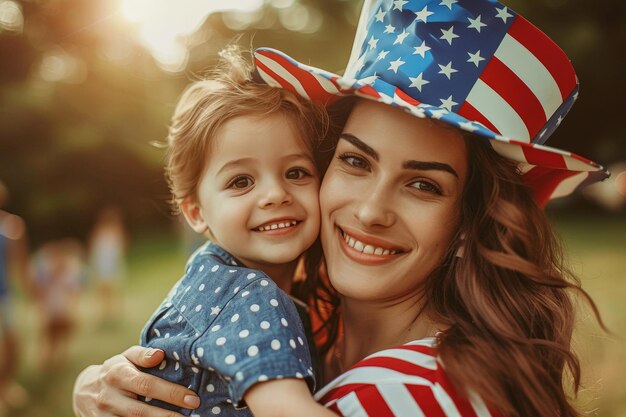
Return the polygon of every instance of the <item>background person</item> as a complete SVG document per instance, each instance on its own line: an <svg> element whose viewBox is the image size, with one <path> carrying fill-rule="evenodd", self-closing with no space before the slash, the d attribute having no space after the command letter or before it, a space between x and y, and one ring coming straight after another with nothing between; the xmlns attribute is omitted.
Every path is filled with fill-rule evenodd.
<svg viewBox="0 0 626 417"><path fill-rule="evenodd" d="M42 340L39 351L40 357L40 369L46 371L59 369L66 363L70 341L78 323L78 307L86 272L84 249L78 241L71 239L60 239L44 243L33 256L32 265L36 298L39 310Z"/></svg>
<svg viewBox="0 0 626 417"><path fill-rule="evenodd" d="M13 295L11 291L12 281L20 282L28 295L30 294L31 286L30 277L28 273L28 245L25 222L22 218L2 209L9 197L8 191L5 185L0 181L0 352L3 352L0 356L0 415L6 412L8 407L19 407L25 403L28 397L27 393L24 389L15 379L15 374L21 360L19 337L19 329L15 321L15 314L13 310Z"/></svg>
<svg viewBox="0 0 626 417"><path fill-rule="evenodd" d="M88 244L90 268L94 277L97 296L100 303L100 314L101 320L114 320L122 314L123 304L121 292L121 287L126 271L126 254L129 243L128 235L125 228L121 210L113 205L105 208L100 212L91 232Z"/></svg>

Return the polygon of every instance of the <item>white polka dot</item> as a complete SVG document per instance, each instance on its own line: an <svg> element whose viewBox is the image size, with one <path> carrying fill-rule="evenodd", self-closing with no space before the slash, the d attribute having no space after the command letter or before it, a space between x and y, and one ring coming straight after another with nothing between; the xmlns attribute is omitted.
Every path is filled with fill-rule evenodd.
<svg viewBox="0 0 626 417"><path fill-rule="evenodd" d="M177 352L173 352L173 355L174 357L177 361L181 359L180 358Z"/></svg>
<svg viewBox="0 0 626 417"><path fill-rule="evenodd" d="M270 328L270 323L267 321L262 321L260 324L261 329L266 330Z"/></svg>
<svg viewBox="0 0 626 417"><path fill-rule="evenodd" d="M234 294L236 294L240 289L240 287L237 287L233 290Z"/></svg>
<svg viewBox="0 0 626 417"><path fill-rule="evenodd" d="M298 336L298 338L297 338L299 343L301 344L299 345L304 345L304 342L302 338Z"/></svg>
<svg viewBox="0 0 626 417"><path fill-rule="evenodd" d="M148 397L145 397L144 400L145 402L149 402L152 401L152 398Z"/></svg>
<svg viewBox="0 0 626 417"><path fill-rule="evenodd" d="M254 273L250 273L247 275L247 279L252 279L256 277L256 274Z"/></svg>
<svg viewBox="0 0 626 417"><path fill-rule="evenodd" d="M235 363L236 362L236 358L233 354L226 356L225 361L225 362L227 365L231 365Z"/></svg>
<svg viewBox="0 0 626 417"><path fill-rule="evenodd" d="M296 344L294 340L292 339L289 340L289 345L293 348L295 349L296 348Z"/></svg>
<svg viewBox="0 0 626 417"><path fill-rule="evenodd" d="M216 340L216 345L221 346L225 344L226 343L226 339L225 337L221 337Z"/></svg>
<svg viewBox="0 0 626 417"><path fill-rule="evenodd" d="M279 350L281 346L281 344L279 340L275 339L271 341L271 348L274 350Z"/></svg>
<svg viewBox="0 0 626 417"><path fill-rule="evenodd" d="M271 298L270 303L273 307L277 307L279 304L277 300L276 299L272 299Z"/></svg>
<svg viewBox="0 0 626 417"><path fill-rule="evenodd" d="M175 367L176 372L180 367L180 363L178 362L176 362Z"/></svg>
<svg viewBox="0 0 626 417"><path fill-rule="evenodd" d="M300 372L296 372L295 376L298 378L303 378L303 376Z"/></svg>
<svg viewBox="0 0 626 417"><path fill-rule="evenodd" d="M195 367L193 367L191 368L193 372L197 374L199 371L199 369Z"/></svg>
<svg viewBox="0 0 626 417"><path fill-rule="evenodd" d="M211 328L211 332L215 332L221 329L221 326L220 325L216 325Z"/></svg>
<svg viewBox="0 0 626 417"><path fill-rule="evenodd" d="M250 310L253 312L258 312L260 308L258 304L254 304L250 306Z"/></svg>
<svg viewBox="0 0 626 417"><path fill-rule="evenodd" d="M213 384L208 384L206 388L206 391L209 392L214 392L215 390L215 388Z"/></svg>
<svg viewBox="0 0 626 417"><path fill-rule="evenodd" d="M217 287L214 292L216 293L220 292L221 288L222 287Z"/></svg>
<svg viewBox="0 0 626 417"><path fill-rule="evenodd" d="M220 407L216 406L211 409L211 412L216 415L221 413L221 411Z"/></svg>
<svg viewBox="0 0 626 417"><path fill-rule="evenodd" d="M201 284L198 289L200 290L198 291L203 291L205 288L205 284Z"/></svg>
<svg viewBox="0 0 626 417"><path fill-rule="evenodd" d="M159 329L156 329L155 327L154 332L157 336L158 337L162 336L161 335Z"/></svg>
<svg viewBox="0 0 626 417"><path fill-rule="evenodd" d="M191 286L188 286L185 288L185 292L189 292L191 288Z"/></svg>
<svg viewBox="0 0 626 417"><path fill-rule="evenodd" d="M260 282L261 286L265 286L269 285L269 282L268 281L264 279L265 280L261 280Z"/></svg>
<svg viewBox="0 0 626 417"><path fill-rule="evenodd" d="M203 265L201 265L199 269L200 273L201 272L204 270L205 266Z"/></svg>
<svg viewBox="0 0 626 417"><path fill-rule="evenodd" d="M165 334L164 338L166 338L166 339L170 337L170 333L169 332Z"/></svg>
<svg viewBox="0 0 626 417"><path fill-rule="evenodd" d="M265 375L260 375L258 379L259 382L267 381L268 379L269 378Z"/></svg>
<svg viewBox="0 0 626 417"><path fill-rule="evenodd" d="M202 306L201 305L197 305L195 309L196 312L199 312L202 308Z"/></svg>
<svg viewBox="0 0 626 417"><path fill-rule="evenodd" d="M287 327L288 325L288 323L286 319L285 318L281 318L281 322L283 326Z"/></svg>
<svg viewBox="0 0 626 417"><path fill-rule="evenodd" d="M234 314L231 318L231 322L233 323L237 321L239 318L240 317L239 314Z"/></svg>
<svg viewBox="0 0 626 417"><path fill-rule="evenodd" d="M179 316L177 320L177 324L178 323L182 322L183 318L182 316Z"/></svg>
<svg viewBox="0 0 626 417"><path fill-rule="evenodd" d="M184 312L186 309L186 305L183 305L180 310L182 312Z"/></svg>
<svg viewBox="0 0 626 417"><path fill-rule="evenodd" d="M245 291L240 295L243 297L245 297L249 295L250 293L249 291Z"/></svg>
<svg viewBox="0 0 626 417"><path fill-rule="evenodd" d="M254 345L253 345L248 348L247 352L250 357L253 357L257 355L259 351L258 347Z"/></svg>
<svg viewBox="0 0 626 417"><path fill-rule="evenodd" d="M160 365L159 368L159 370L163 370L167 365L167 364L166 360L163 360Z"/></svg>
<svg viewBox="0 0 626 417"><path fill-rule="evenodd" d="M249 331L246 329L243 330L239 332L239 337L241 338L245 338L249 335Z"/></svg>
<svg viewBox="0 0 626 417"><path fill-rule="evenodd" d="M211 269L212 272L216 272L219 268L219 265L214 265Z"/></svg>
<svg viewBox="0 0 626 417"><path fill-rule="evenodd" d="M309 375L313 375L313 371L310 369L308 369L307 372Z"/></svg>
<svg viewBox="0 0 626 417"><path fill-rule="evenodd" d="M235 374L235 379L238 381L242 381L244 378L244 376L242 372L240 371Z"/></svg>

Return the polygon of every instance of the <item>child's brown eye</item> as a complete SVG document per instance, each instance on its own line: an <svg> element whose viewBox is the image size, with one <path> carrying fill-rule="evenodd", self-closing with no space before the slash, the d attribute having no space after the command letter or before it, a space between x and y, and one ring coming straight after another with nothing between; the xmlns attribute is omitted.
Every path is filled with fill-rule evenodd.
<svg viewBox="0 0 626 417"><path fill-rule="evenodd" d="M296 180L311 176L311 174L306 170L302 168L294 168L287 171L286 176L287 179Z"/></svg>
<svg viewBox="0 0 626 417"><path fill-rule="evenodd" d="M250 177L244 176L238 176L230 182L228 188L240 189L244 189L249 187L253 185L253 181Z"/></svg>

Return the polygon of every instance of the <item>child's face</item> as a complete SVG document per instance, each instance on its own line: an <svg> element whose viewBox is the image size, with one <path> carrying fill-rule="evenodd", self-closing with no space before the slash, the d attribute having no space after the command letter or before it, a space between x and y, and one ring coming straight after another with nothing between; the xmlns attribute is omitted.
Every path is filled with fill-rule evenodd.
<svg viewBox="0 0 626 417"><path fill-rule="evenodd" d="M215 138L206 171L201 179L198 190L198 205L186 200L182 205L183 214L197 233L211 232L214 241L251 268L262 269L263 265L287 264L297 259L315 240L319 231L320 221L318 194L319 180L316 168L309 152L288 119L282 113L268 116L240 116L227 121L219 130Z"/></svg>

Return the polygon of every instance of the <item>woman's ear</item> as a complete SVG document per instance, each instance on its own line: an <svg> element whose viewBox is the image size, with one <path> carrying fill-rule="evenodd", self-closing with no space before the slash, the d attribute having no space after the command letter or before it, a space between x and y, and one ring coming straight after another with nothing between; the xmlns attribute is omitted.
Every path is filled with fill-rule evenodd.
<svg viewBox="0 0 626 417"><path fill-rule="evenodd" d="M179 205L182 212L186 220L189 225L196 233L203 234L209 229L208 225L204 219L202 213L201 206L189 197L183 200Z"/></svg>

